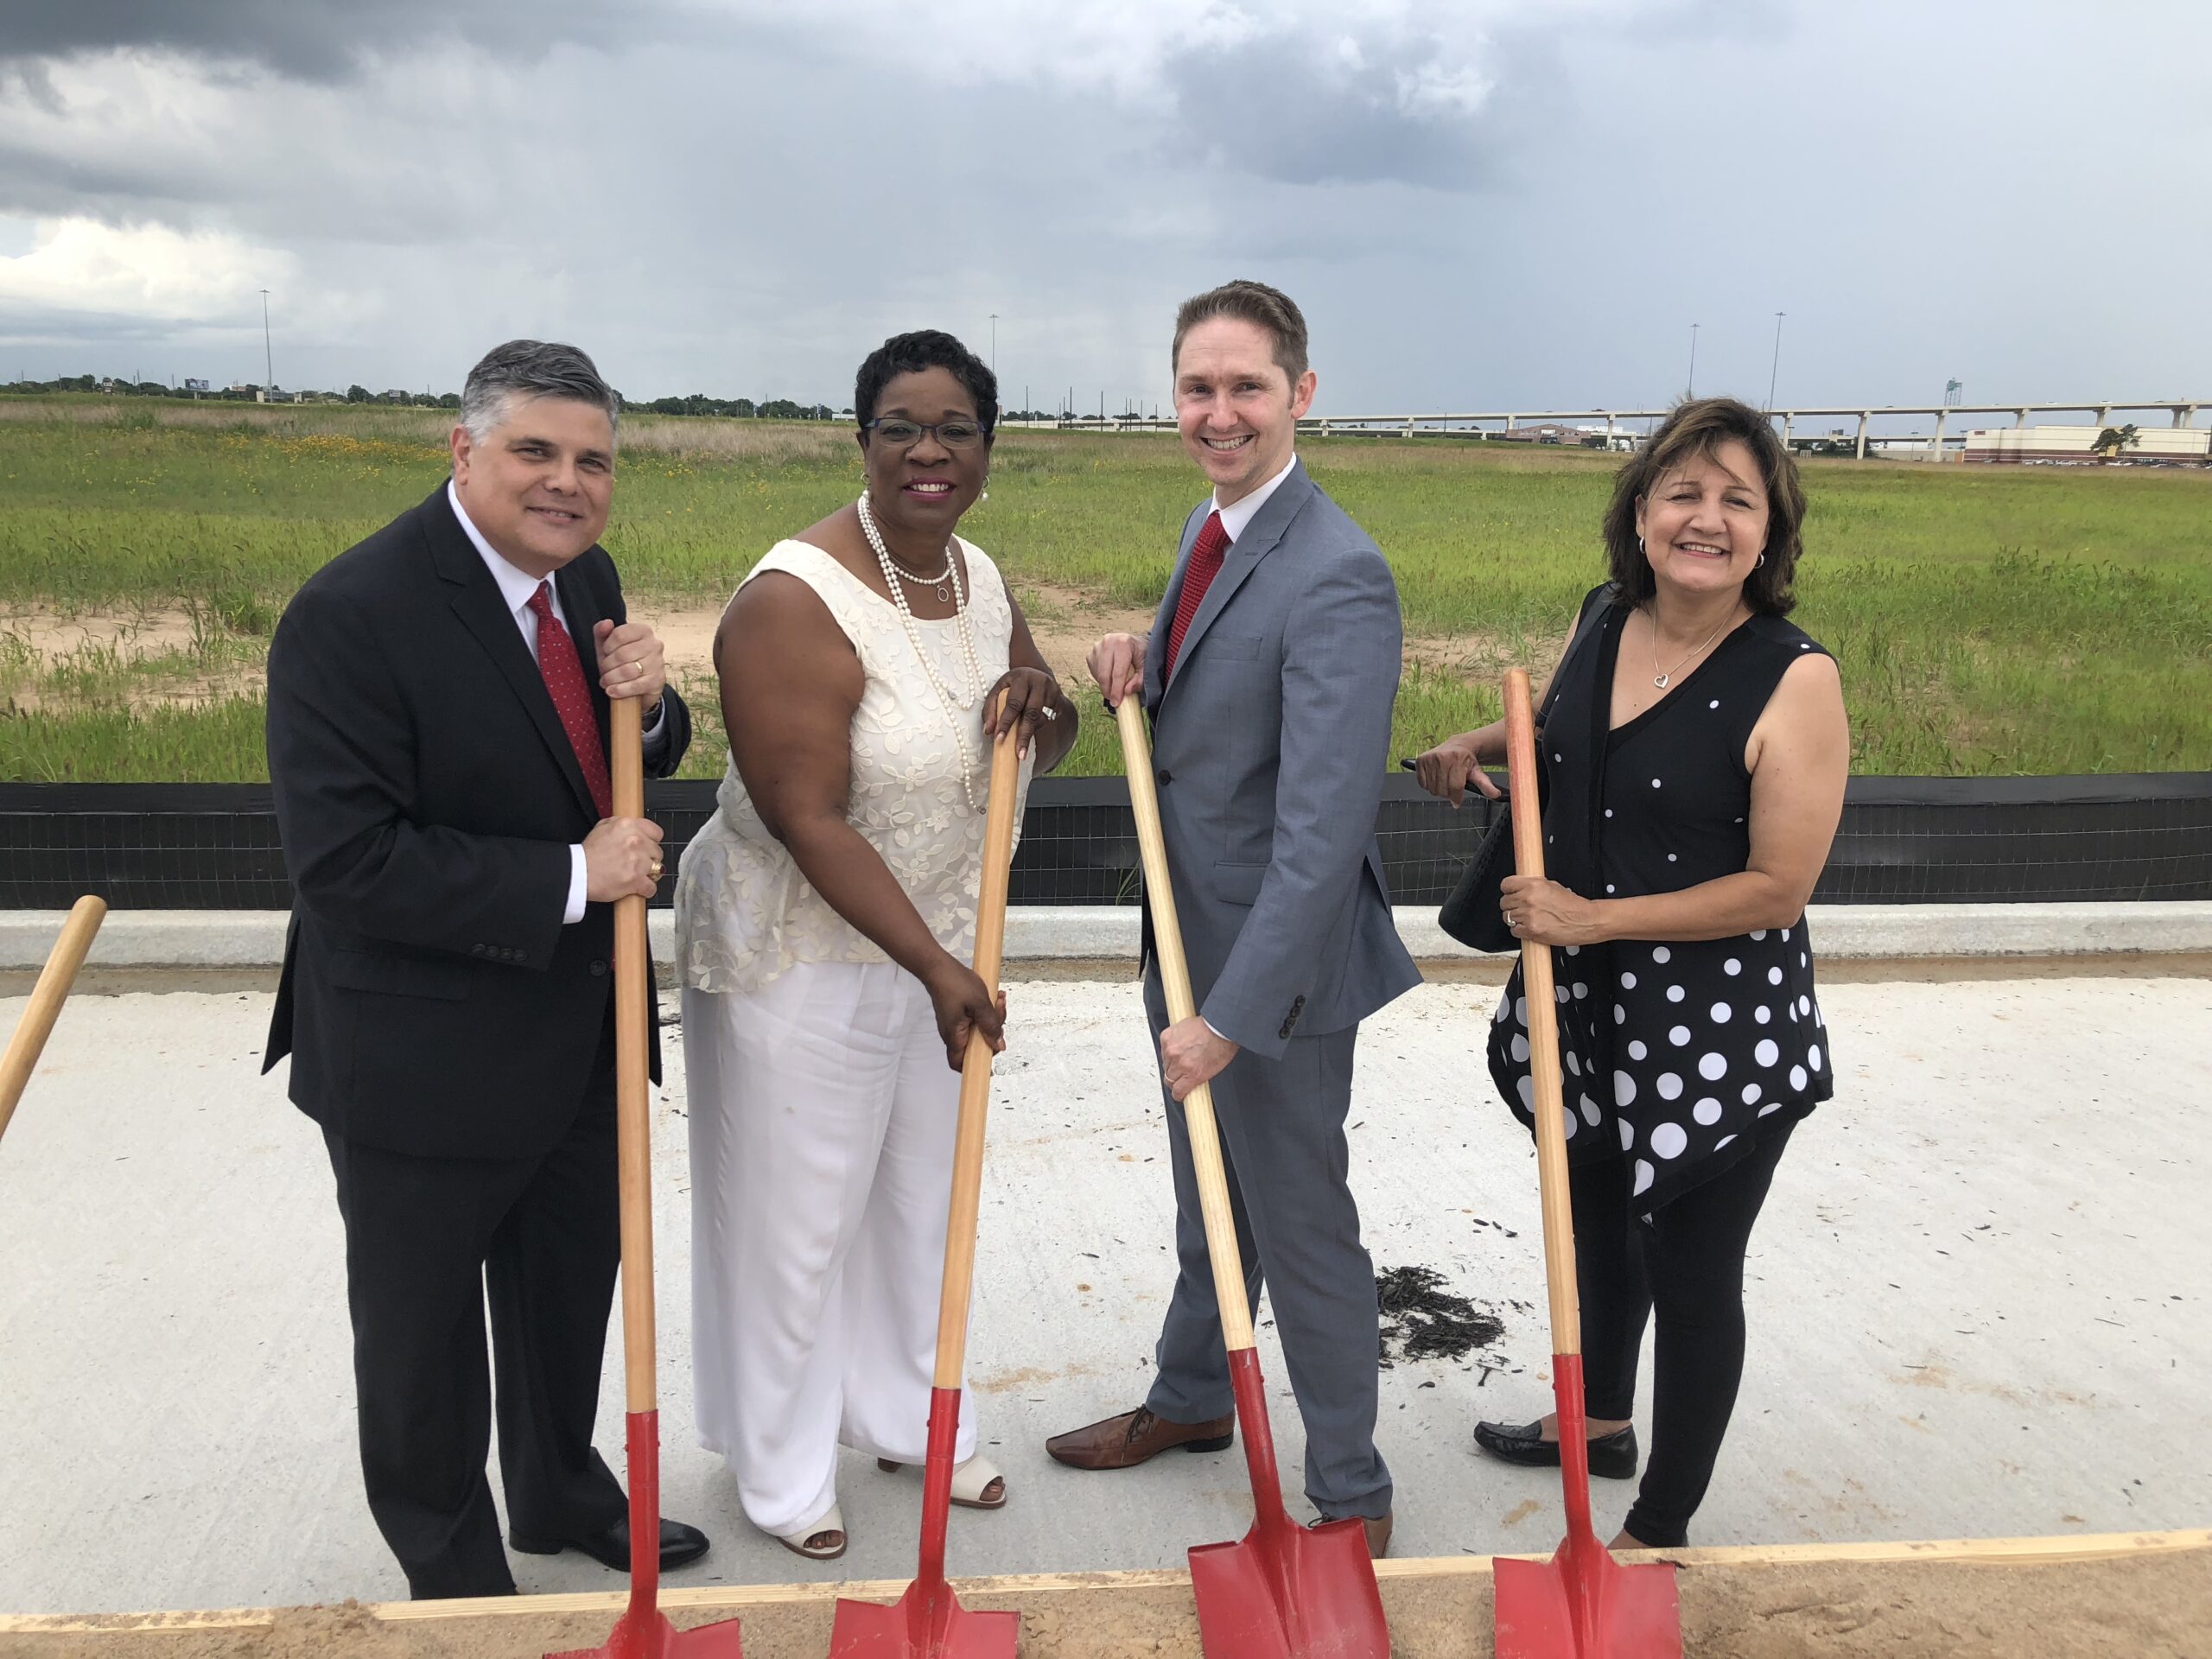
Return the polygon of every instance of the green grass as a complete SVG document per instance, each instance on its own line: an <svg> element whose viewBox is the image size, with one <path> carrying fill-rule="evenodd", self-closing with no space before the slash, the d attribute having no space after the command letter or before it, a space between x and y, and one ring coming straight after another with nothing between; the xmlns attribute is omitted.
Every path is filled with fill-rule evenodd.
<svg viewBox="0 0 2212 1659"><path fill-rule="evenodd" d="M1806 467L1810 507L1796 620L1834 652L1842 667L1859 772L1969 775L2212 768L2212 474L2132 468L1990 468L1822 461ZM433 488L444 475L443 417L428 411L168 405L159 410L56 397L0 402L0 608L113 613L196 607L190 659L77 664L86 687L49 686L55 667L0 662L37 704L0 721L0 777L263 777L257 719L219 702L200 711L152 709L133 689L260 652L283 603L307 574ZM1549 663L1580 595L1603 575L1596 533L1615 462L1602 455L1452 442L1338 438L1306 443L1308 466L1390 556L1416 653L1400 696L1395 747L1408 753L1495 713L1497 671L1508 662ZM769 543L824 515L858 490L856 450L844 429L648 418L628 419L608 539L638 608L718 604ZM1008 433L996 448L990 497L963 525L1046 610L1153 605L1169 572L1173 537L1200 489L1172 437ZM684 688L704 720L685 773L711 777L721 765L710 683ZM1091 714L1065 771L1118 769L1110 722Z"/></svg>

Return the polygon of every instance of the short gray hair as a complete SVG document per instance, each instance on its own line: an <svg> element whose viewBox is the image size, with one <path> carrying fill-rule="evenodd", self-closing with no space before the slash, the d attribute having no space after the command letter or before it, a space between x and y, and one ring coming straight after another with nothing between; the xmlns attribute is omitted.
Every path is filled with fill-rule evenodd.
<svg viewBox="0 0 2212 1659"><path fill-rule="evenodd" d="M469 371L461 396L459 421L480 444L505 419L512 397L556 397L592 404L604 410L613 428L619 428L620 396L600 375L590 358L578 347L563 343L517 338L493 348Z"/></svg>

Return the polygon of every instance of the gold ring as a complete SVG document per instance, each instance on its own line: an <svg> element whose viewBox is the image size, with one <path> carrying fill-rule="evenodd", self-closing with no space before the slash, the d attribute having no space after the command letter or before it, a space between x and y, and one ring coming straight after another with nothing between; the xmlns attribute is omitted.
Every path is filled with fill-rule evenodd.
<svg viewBox="0 0 2212 1659"><path fill-rule="evenodd" d="M653 880L658 881L662 878L664 868L662 861L653 860L649 866L649 874Z"/></svg>

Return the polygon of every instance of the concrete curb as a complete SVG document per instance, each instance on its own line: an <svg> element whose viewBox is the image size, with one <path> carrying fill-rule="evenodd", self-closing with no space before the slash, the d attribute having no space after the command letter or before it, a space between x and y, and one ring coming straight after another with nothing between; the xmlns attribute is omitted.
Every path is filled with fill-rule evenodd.
<svg viewBox="0 0 2212 1659"><path fill-rule="evenodd" d="M1823 958L1863 960L2212 952L2212 900L2125 903L1878 906L1815 906L1808 913L1809 931ZM145 969L267 969L280 964L289 914L267 911L118 912L107 918L87 960L92 966ZM1139 920L1134 907L1021 906L1009 912L1005 955L1011 961L1131 960L1138 953ZM59 912L0 911L0 970L41 967L61 925ZM1473 958L1478 955L1444 936L1427 907L1399 906L1395 914L1399 931L1416 959L1439 961ZM665 910L652 912L649 926L657 962L673 962L673 917Z"/></svg>

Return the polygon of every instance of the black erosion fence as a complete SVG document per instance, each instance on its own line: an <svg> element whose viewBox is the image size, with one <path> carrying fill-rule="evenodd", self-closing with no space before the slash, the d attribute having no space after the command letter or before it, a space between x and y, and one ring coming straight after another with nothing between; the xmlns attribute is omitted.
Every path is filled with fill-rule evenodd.
<svg viewBox="0 0 2212 1659"><path fill-rule="evenodd" d="M1852 780L1837 840L1815 896L1825 904L2212 899L2212 772L2012 779L1863 778ZM59 785L0 784L0 909L64 909L89 892L119 909L288 909L291 900L268 787L247 785ZM1039 779L1031 791L1011 885L1014 903L1099 906L1135 902L1137 851L1125 784L1118 778ZM1439 904L1489 824L1492 807L1475 797L1458 812L1422 793L1408 777L1387 779L1377 830L1394 901L1411 906ZM667 904L683 846L714 811L715 784L684 780L648 785L647 809L664 826L672 854L658 904Z"/></svg>

